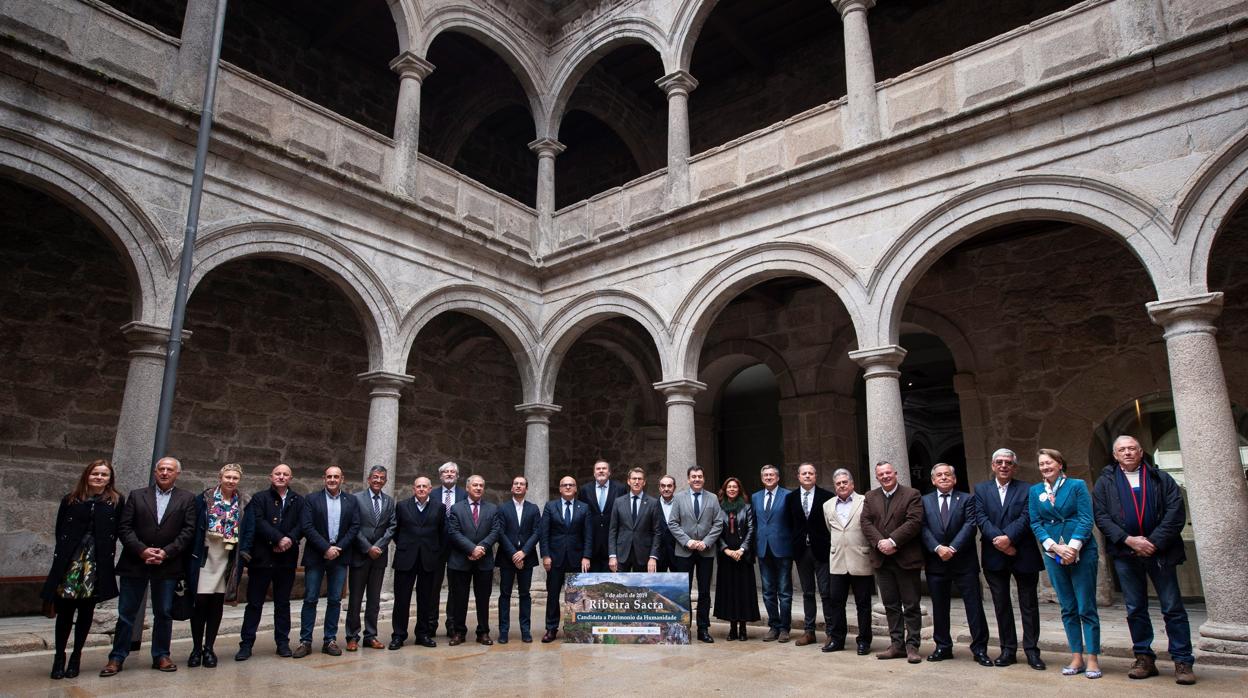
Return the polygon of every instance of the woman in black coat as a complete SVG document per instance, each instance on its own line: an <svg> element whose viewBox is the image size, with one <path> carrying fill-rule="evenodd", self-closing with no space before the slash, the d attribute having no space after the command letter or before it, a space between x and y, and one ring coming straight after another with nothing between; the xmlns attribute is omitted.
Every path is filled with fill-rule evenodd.
<svg viewBox="0 0 1248 698"><path fill-rule="evenodd" d="M728 640L747 640L746 622L760 620L751 539L755 521L749 497L737 477L729 477L718 492L724 522L718 543L717 568L717 588L714 612L715 618L730 621Z"/></svg>
<svg viewBox="0 0 1248 698"><path fill-rule="evenodd" d="M55 525L55 548L53 562L42 592L42 599L55 610L55 651L51 679L78 676L82 649L91 626L96 603L116 597L118 593L113 567L117 535L117 522L125 499L115 488L115 475L111 462L101 459L90 462L82 473L74 490L61 501ZM65 654L71 627L75 629L73 650L67 662Z"/></svg>

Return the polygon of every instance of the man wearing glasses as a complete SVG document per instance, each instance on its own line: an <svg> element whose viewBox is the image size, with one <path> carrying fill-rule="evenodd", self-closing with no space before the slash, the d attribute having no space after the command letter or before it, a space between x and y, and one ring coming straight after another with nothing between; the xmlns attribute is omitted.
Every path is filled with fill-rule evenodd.
<svg viewBox="0 0 1248 698"><path fill-rule="evenodd" d="M572 573L589 571L593 532L589 506L577 498L576 479L566 475L559 482L559 498L546 504L541 520L539 549L547 576L547 603L545 623L546 631L541 641L545 643L553 642L557 637L561 612L560 598L566 575Z"/></svg>
<svg viewBox="0 0 1248 698"><path fill-rule="evenodd" d="M992 454L993 479L977 484L974 491L976 523L981 532L981 565L991 593L997 621L1001 652L994 662L997 667L1006 667L1017 662L1018 642L1010 592L1010 579L1012 575L1017 586L1023 629L1023 647L1028 666L1039 671L1046 668L1037 645L1039 626L1037 586L1043 563L1038 546L1029 524L1027 497L1031 484L1014 477L1017 467L1017 456L1011 449L1000 448Z"/></svg>

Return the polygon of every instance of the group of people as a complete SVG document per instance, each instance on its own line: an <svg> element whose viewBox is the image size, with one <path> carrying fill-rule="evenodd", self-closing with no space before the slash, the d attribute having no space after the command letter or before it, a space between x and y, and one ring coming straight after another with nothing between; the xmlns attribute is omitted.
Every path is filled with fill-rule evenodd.
<svg viewBox="0 0 1248 698"><path fill-rule="evenodd" d="M590 483L562 477L556 498L541 508L527 500L527 478L513 477L509 497L498 504L484 500L485 480L474 474L460 487L458 466L451 461L438 468L439 485L417 476L410 496L397 500L385 492L387 470L374 465L362 492L346 494L340 467L325 469L322 490L302 496L291 489L292 468L281 463L270 472L270 486L248 498L238 490L243 471L237 463L221 467L219 483L196 495L174 486L182 466L171 456L156 462L153 485L122 496L115 488L113 467L102 459L89 464L57 513L55 555L43 594L57 620L52 679L76 676L95 604L120 595L114 643L101 677L123 671L143 594L150 587L154 619L151 648L154 669L176 671L169 649L174 615L191 620L193 644L186 666L216 667L215 643L225 602L236 603L243 568L249 574L237 662L251 657L266 597L272 589L276 653L297 659L311 654L322 584L326 588L321 653L339 656L338 624L344 587L349 590L345 649L401 649L413 630L414 644L434 648L443 578L448 584L445 630L451 646L466 642L469 593L476 598L475 642L492 646L489 606L496 566L499 570L498 643L510 641L512 591L516 593L520 640L532 643L530 592L534 567L543 565L548 597L542 643L558 639L561 594L567 574L581 572L681 572L697 585L696 637L709 644L711 613L730 624L727 640L748 640L747 624L760 619L754 565L759 569L768 630L764 642L792 641L793 567L802 585L804 624L795 646L816 644L816 595L823 601L826 653L846 649L846 603L852 591L857 613L856 651L866 656L872 644L871 595L877 587L888 618L890 646L876 657L920 663L920 571L926 571L936 646L927 661L953 659L949 611L953 586L963 595L974 660L984 667L1016 664L1018 643L1010 592L1011 576L1018 590L1025 660L1033 669L1046 669L1039 650L1038 575L1045 568L1057 593L1072 657L1061 673L1099 678L1099 625L1095 602L1097 550L1092 525L1101 529L1123 590L1136 660L1130 678L1157 676L1146 584L1150 578L1160 597L1177 684L1194 684L1190 631L1174 571L1183 558L1184 504L1172 477L1147 463L1137 440L1125 435L1114 443L1114 461L1103 470L1091 495L1082 480L1065 478L1061 453L1042 448L1037 457L1042 483L1016 480L1017 456L1006 448L992 454L993 477L970 492L956 490L955 469L942 462L931 469L934 491L926 495L900 484L892 463L875 464L879 487L860 495L848 469L834 471L831 491L818 486L815 465L800 464L796 490L783 488L775 465L761 468L761 489L750 495L739 478L727 477L716 495L705 491L704 469L691 465L679 495L673 476L660 478L657 498L646 493L646 471L629 469L625 484L612 480L610 463L597 461ZM377 626L385 568L393 567L394 601L390 642L383 645ZM290 643L290 604L302 540L305 589L297 646ZM980 590L981 565L994 602L1001 652L995 659L987 655L988 631ZM71 629L74 649L65 657ZM116 542L123 548L114 569Z"/></svg>

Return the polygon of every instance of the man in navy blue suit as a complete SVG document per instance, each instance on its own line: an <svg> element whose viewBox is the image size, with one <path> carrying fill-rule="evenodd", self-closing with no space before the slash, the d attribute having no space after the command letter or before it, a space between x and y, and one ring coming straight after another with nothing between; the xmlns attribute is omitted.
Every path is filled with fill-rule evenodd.
<svg viewBox="0 0 1248 698"><path fill-rule="evenodd" d="M341 468L331 465L324 472L324 491L306 496L301 521L302 531L306 541L302 562L305 572L305 594L301 612L300 645L293 653L293 658L301 658L310 654L322 578L327 580L327 605L324 623L323 653L335 656L341 655L342 651L336 641L343 588L349 572L352 553L360 526L356 498L342 492L343 474Z"/></svg>
<svg viewBox="0 0 1248 698"><path fill-rule="evenodd" d="M493 642L489 637L488 614L489 598L492 588L495 554L493 548L501 533L501 523L498 518L498 506L483 499L486 484L480 475L472 475L467 480L468 499L452 506L446 526L450 547L447 564L448 590L448 610L453 620L455 632L448 643L453 646L465 642L468 598L470 585L475 601L477 622L475 630L476 642L489 647Z"/></svg>
<svg viewBox="0 0 1248 698"><path fill-rule="evenodd" d="M512 497L499 505L502 526L495 565L500 569L500 589L498 605L498 642L503 645L509 642L511 592L514 584L517 588L519 621L522 642L531 643L531 585L533 570L537 563L536 549L540 533L541 512L535 504L525 501L528 486L527 479L522 474L513 478L511 489Z"/></svg>
<svg viewBox="0 0 1248 698"><path fill-rule="evenodd" d="M933 638L937 648L927 659L931 662L953 659L950 631L950 612L952 588L956 585L961 594L971 635L970 649L976 662L982 666L993 667L993 662L987 655L988 632L979 581L979 561L974 547L976 535L974 498L970 494L954 490L956 476L953 466L938 462L931 470L931 480L936 490L923 496L924 515L921 533L926 561L927 582L933 608Z"/></svg>
<svg viewBox="0 0 1248 698"><path fill-rule="evenodd" d="M591 558L591 572L607 572L609 568L609 555L608 546L609 532L615 500L625 495L628 489L622 484L610 479L610 464L604 460L598 460L593 467L593 480L580 488L578 498L588 506L592 525Z"/></svg>
<svg viewBox="0 0 1248 698"><path fill-rule="evenodd" d="M1004 667L1016 663L1018 643L1010 589L1011 575L1017 586L1023 629L1023 648L1029 666L1038 670L1046 669L1038 647L1039 621L1037 586L1040 572L1044 567L1039 548L1029 524L1028 495L1031 483L1016 479L1017 457L1013 450L1002 448L994 452L991 460L994 479L977 484L974 491L976 522L981 534L981 559L984 575L992 596L1002 653L994 660L995 666Z"/></svg>
<svg viewBox="0 0 1248 698"><path fill-rule="evenodd" d="M755 545L762 585L762 596L768 616L769 632L762 638L766 642L789 642L791 629L792 586L791 578L792 558L792 532L785 514L785 500L790 491L780 486L780 471L775 465L768 464L763 466L760 473L763 488L752 495L751 502L755 517Z"/></svg>
<svg viewBox="0 0 1248 698"><path fill-rule="evenodd" d="M543 644L553 642L557 636L561 612L560 597L567 573L589 572L592 541L592 524L589 514L589 506L577 498L576 480L570 476L564 476L559 483L559 498L546 504L541 518L540 531L540 548L543 566L547 574L547 599L545 633L542 639Z"/></svg>

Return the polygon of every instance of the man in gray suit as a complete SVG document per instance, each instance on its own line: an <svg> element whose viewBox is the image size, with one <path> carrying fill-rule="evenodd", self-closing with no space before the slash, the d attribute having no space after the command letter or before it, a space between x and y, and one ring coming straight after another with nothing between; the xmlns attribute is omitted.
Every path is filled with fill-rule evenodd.
<svg viewBox="0 0 1248 698"><path fill-rule="evenodd" d="M346 651L357 651L360 643L360 600L366 596L363 643L367 648L384 649L385 645L377 639L377 625L382 585L388 561L389 544L394 533L396 524L394 498L382 491L389 479L385 466L375 465L370 468L367 479L368 489L353 495L356 499L360 518L360 526L356 541L357 553L351 558L349 577L349 599L346 623L347 635Z"/></svg>
<svg viewBox="0 0 1248 698"><path fill-rule="evenodd" d="M691 587L696 572L698 587L697 615L698 639L709 644L714 642L709 632L710 623L711 595L710 591L716 547L722 527L721 511L716 495L704 492L704 473L701 467L694 465L686 469L689 489L675 496L668 525L676 543L675 556L675 567L677 571L688 572Z"/></svg>
<svg viewBox="0 0 1248 698"><path fill-rule="evenodd" d="M483 645L493 645L489 635L489 601L492 589L495 557L493 548L501 534L502 526L496 505L482 500L486 484L480 475L471 475L467 481L467 499L453 504L447 524L448 537L451 548L447 563L448 579L448 610L454 624L450 646L460 645L465 641L469 584L472 586L477 612L476 641Z"/></svg>
<svg viewBox="0 0 1248 698"><path fill-rule="evenodd" d="M661 507L656 499L645 494L645 470L635 467L629 471L627 481L629 493L617 499L613 506L608 537L609 568L611 572L645 572L652 573L656 572L661 533L666 524Z"/></svg>

